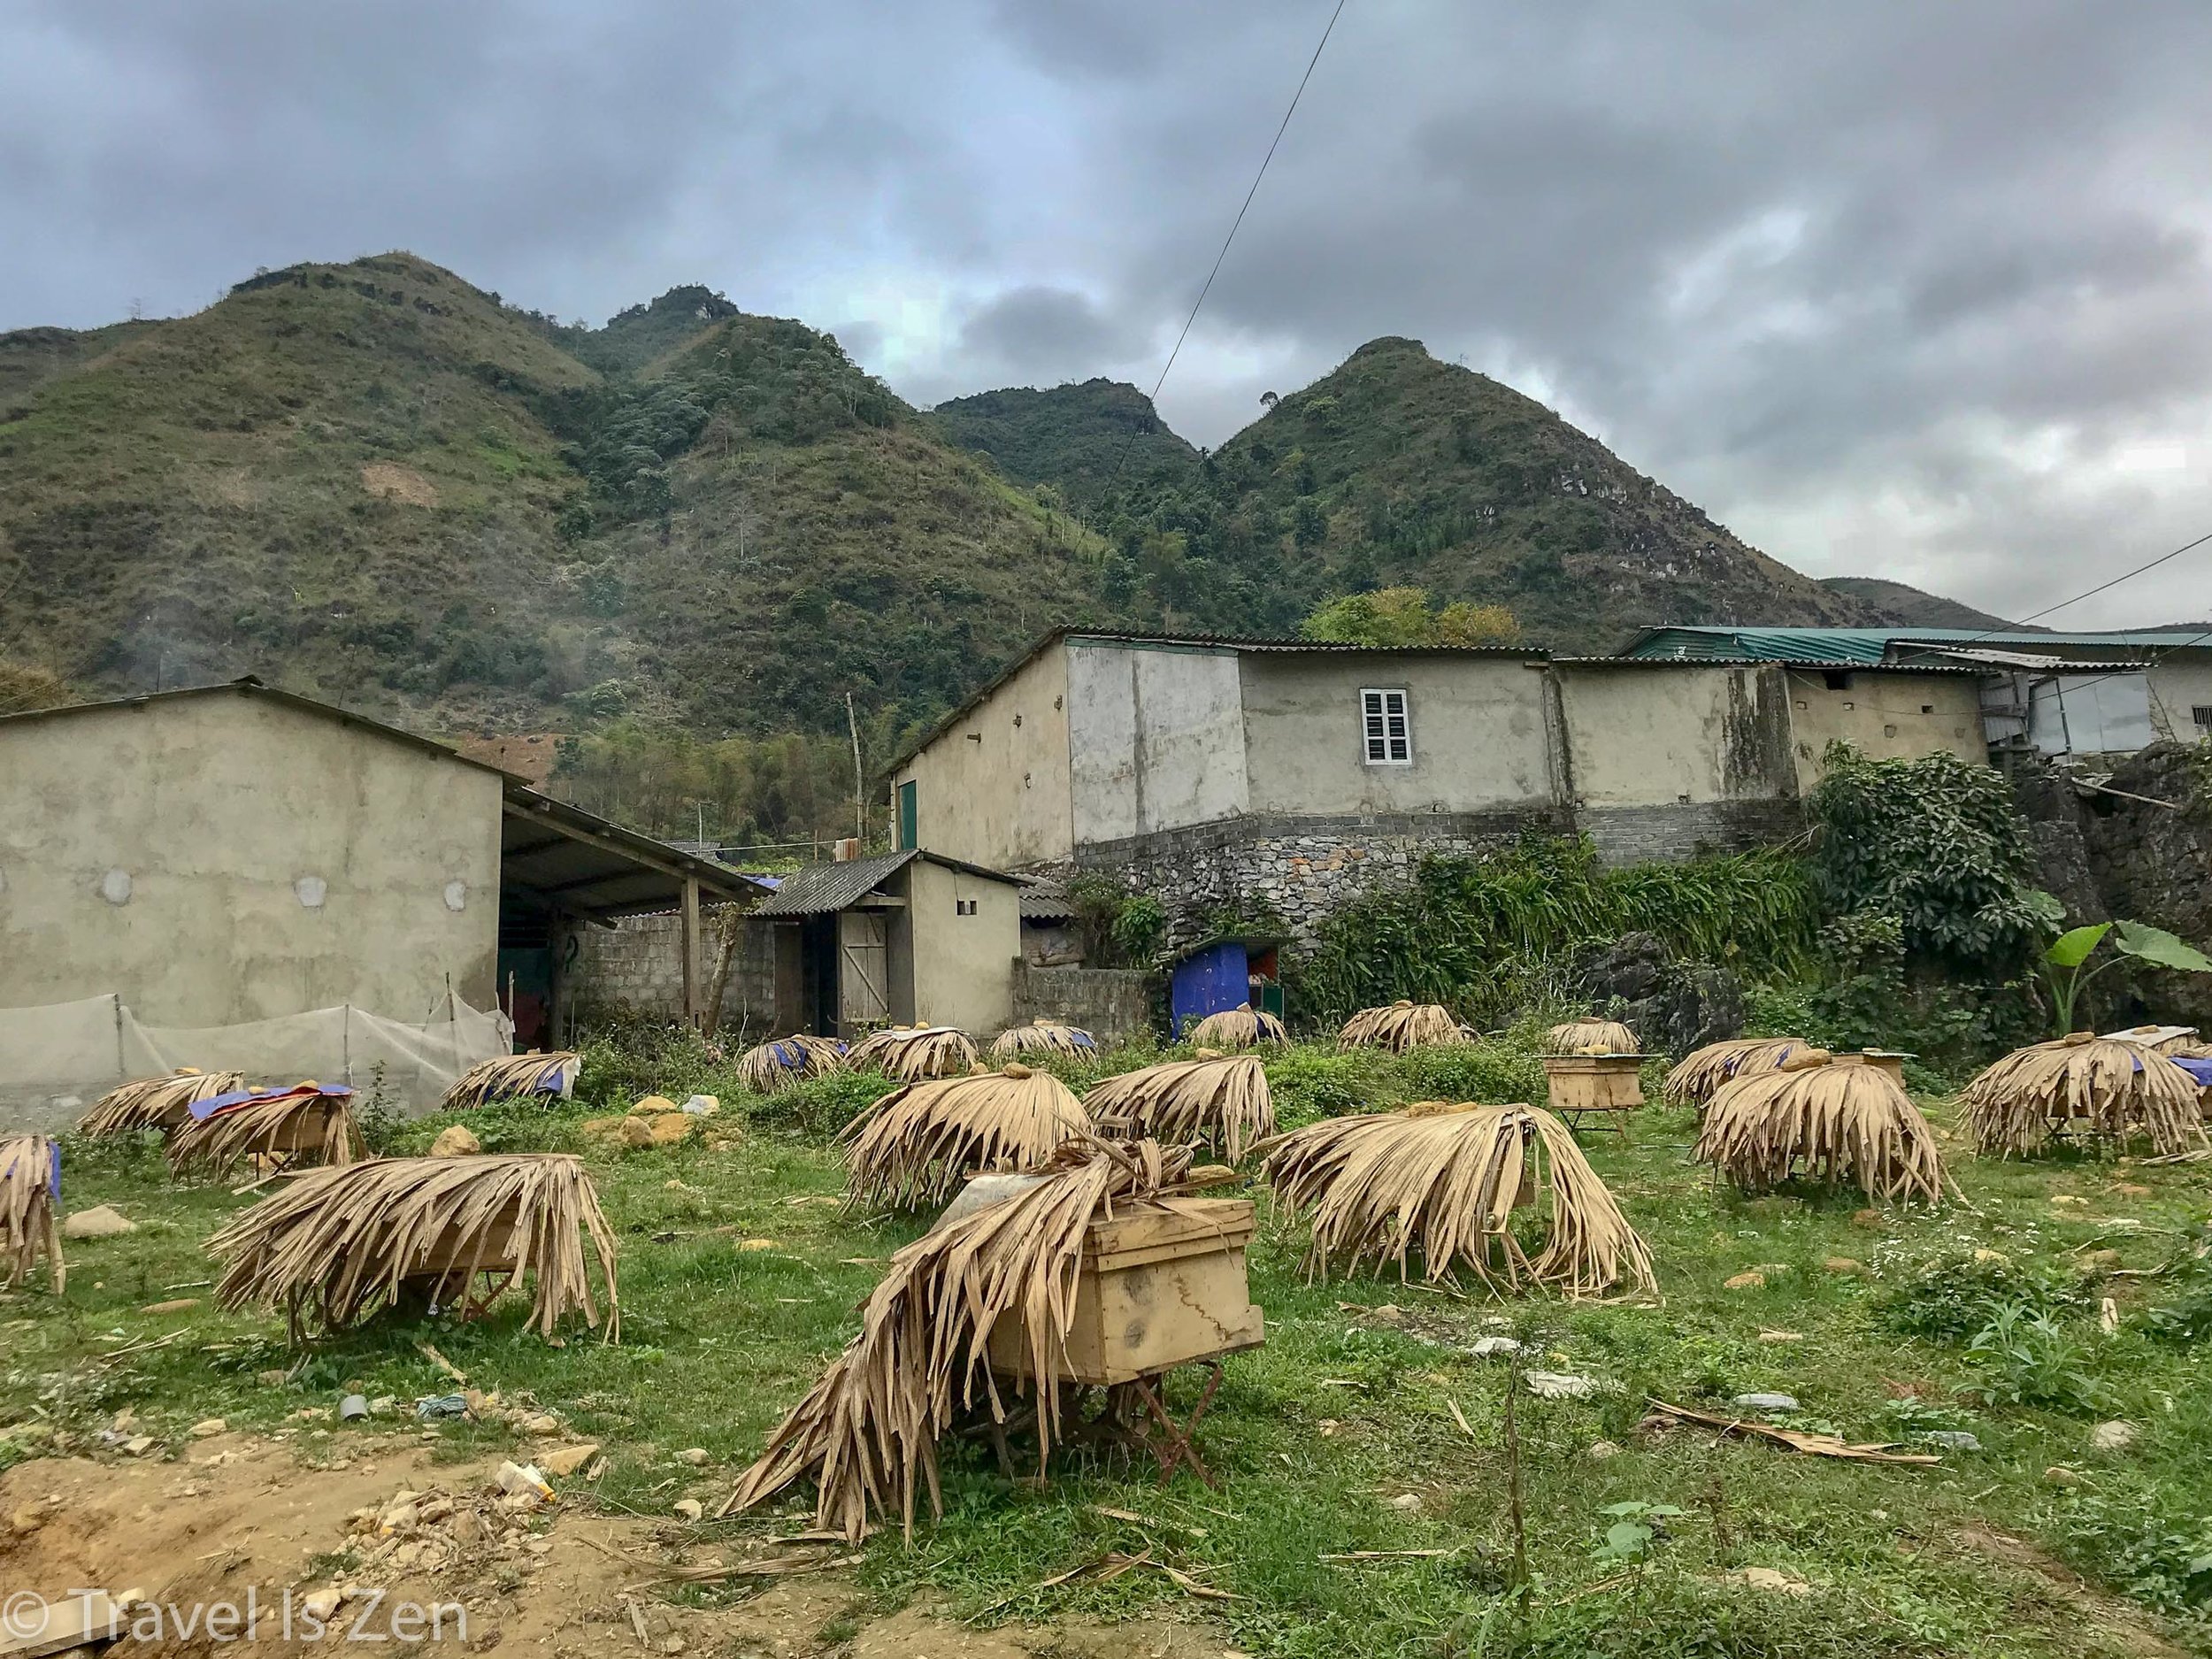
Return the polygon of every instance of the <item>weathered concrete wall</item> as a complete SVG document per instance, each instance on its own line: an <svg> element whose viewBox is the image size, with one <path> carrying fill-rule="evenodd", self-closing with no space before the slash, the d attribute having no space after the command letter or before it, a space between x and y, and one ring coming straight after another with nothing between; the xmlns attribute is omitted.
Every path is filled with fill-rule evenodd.
<svg viewBox="0 0 2212 1659"><path fill-rule="evenodd" d="M1831 741L1846 741L1873 758L1916 758L1945 750L1978 764L1987 760L1978 677L1958 674L1786 669L1796 767L1801 792L1809 792L1822 773L1821 759Z"/></svg>
<svg viewBox="0 0 2212 1659"><path fill-rule="evenodd" d="M915 783L918 845L997 869L1068 857L1072 843L1067 654L1057 647L1041 654L895 775L890 804L895 833L898 787L910 780Z"/></svg>
<svg viewBox="0 0 2212 1659"><path fill-rule="evenodd" d="M2196 726L2193 710L2198 707L2212 708L2212 651L2184 649L2162 656L2147 674L2153 720L2162 736L2185 744L2201 741L2212 729Z"/></svg>
<svg viewBox="0 0 2212 1659"><path fill-rule="evenodd" d="M1250 811L1328 816L1414 812L1479 812L1519 807L1549 799L1553 790L1541 672L1518 658L1437 656L1254 653L1240 659L1246 772ZM1361 692L1368 687L1406 691L1411 754L1410 764L1371 764L1366 761Z"/></svg>
<svg viewBox="0 0 2212 1659"><path fill-rule="evenodd" d="M1153 976L1139 971L1037 967L1023 964L1013 978L1013 1010L1010 1024L1021 1025L1043 1017L1089 1031L1103 1047L1148 1034L1152 1028Z"/></svg>
<svg viewBox="0 0 2212 1659"><path fill-rule="evenodd" d="M679 913L670 912L621 918L612 929L582 926L574 931L578 953L571 968L572 993L580 1011L614 1008L659 1020L680 1021L683 1018L681 921ZM772 926L764 920L743 921L737 952L725 992L718 1030L725 1041L749 1042L788 1027L775 1024ZM721 906L703 910L697 971L702 996L707 993L718 956L725 916Z"/></svg>
<svg viewBox="0 0 2212 1659"><path fill-rule="evenodd" d="M1577 807L1642 807L1788 797L1798 794L1787 705L1779 669L1770 667L1713 667L1630 660L1621 663L1564 663L1553 668L1564 725L1568 777Z"/></svg>
<svg viewBox="0 0 2212 1659"><path fill-rule="evenodd" d="M1229 650L1206 648L1116 646L1072 643L1066 647L1074 844L1078 846L1220 819L1248 810L1239 659Z"/></svg>
<svg viewBox="0 0 2212 1659"><path fill-rule="evenodd" d="M169 699L0 726L0 1006L35 1006L114 992L148 1025L191 1027L242 1023L348 1002L390 1018L417 1022L452 988L476 1008L492 1005L498 917L502 784L495 774L243 692Z"/></svg>
<svg viewBox="0 0 2212 1659"><path fill-rule="evenodd" d="M1779 844L1801 832L1806 823L1802 801L1793 796L1760 800L1707 802L1647 806L1584 806L1574 811L1575 826L1589 836L1602 863L1617 867L1652 863L1677 863Z"/></svg>
<svg viewBox="0 0 2212 1659"><path fill-rule="evenodd" d="M1017 887L974 876L924 859L907 866L913 988L913 1016L925 1024L956 1025L979 1037L994 1036L1012 1021L1014 967L1022 954ZM960 914L961 904L972 902L974 913Z"/></svg>

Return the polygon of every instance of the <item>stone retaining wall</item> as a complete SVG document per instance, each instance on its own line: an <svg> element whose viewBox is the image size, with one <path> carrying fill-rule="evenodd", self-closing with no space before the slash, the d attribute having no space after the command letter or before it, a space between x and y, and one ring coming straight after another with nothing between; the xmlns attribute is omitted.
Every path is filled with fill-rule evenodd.
<svg viewBox="0 0 2212 1659"><path fill-rule="evenodd" d="M1022 963L1016 967L1013 989L1014 1023L1022 1025L1039 1018L1051 1018L1089 1031L1103 1047L1144 1035L1152 1032L1154 976L1138 971L1079 968L1039 968Z"/></svg>

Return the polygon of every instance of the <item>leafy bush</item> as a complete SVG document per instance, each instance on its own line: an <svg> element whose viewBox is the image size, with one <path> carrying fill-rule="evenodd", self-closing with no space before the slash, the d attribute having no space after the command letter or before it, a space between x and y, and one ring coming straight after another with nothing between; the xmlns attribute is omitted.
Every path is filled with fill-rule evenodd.
<svg viewBox="0 0 2212 1659"><path fill-rule="evenodd" d="M1994 1308L1987 1323L1971 1338L1967 1353L1984 1375L1974 1392L1986 1403L2042 1406L2082 1413L2101 1408L2108 1393L2088 1375L2089 1352L2047 1312L2024 1302L2011 1302Z"/></svg>
<svg viewBox="0 0 2212 1659"><path fill-rule="evenodd" d="M420 1156L427 1152L440 1132L450 1125L458 1124L472 1131L488 1153L541 1152L573 1152L582 1149L579 1125L581 1114L565 1102L534 1103L518 1101L495 1102L484 1108L409 1119L396 1125L376 1149L382 1156Z"/></svg>
<svg viewBox="0 0 2212 1659"><path fill-rule="evenodd" d="M1336 1052L1302 1045L1265 1057L1264 1065L1278 1120L1287 1128L1315 1119L1389 1109L1403 1099L1397 1082L1397 1064L1392 1056L1369 1048Z"/></svg>
<svg viewBox="0 0 2212 1659"><path fill-rule="evenodd" d="M1402 1058L1401 1066L1415 1098L1480 1102L1489 1103L1543 1103L1547 1087L1542 1068L1535 1056L1503 1043L1479 1042L1456 1046L1417 1048Z"/></svg>
<svg viewBox="0 0 2212 1659"><path fill-rule="evenodd" d="M2055 1320L2087 1312L2093 1302L2083 1282L2041 1263L2022 1263L1995 1251L1953 1254L1919 1264L1902 1281L1886 1289L1876 1309L1883 1326L1900 1334L1955 1342L1970 1340L1991 1324L2001 1310L2016 1307Z"/></svg>
<svg viewBox="0 0 2212 1659"><path fill-rule="evenodd" d="M899 1086L873 1067L858 1071L841 1071L809 1079L767 1097L749 1096L750 1121L783 1125L810 1134L827 1135L842 1129L872 1103Z"/></svg>

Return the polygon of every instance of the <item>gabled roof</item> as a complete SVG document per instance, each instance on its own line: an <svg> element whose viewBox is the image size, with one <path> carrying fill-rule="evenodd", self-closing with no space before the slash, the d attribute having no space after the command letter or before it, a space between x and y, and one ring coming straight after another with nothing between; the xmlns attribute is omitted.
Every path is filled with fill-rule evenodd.
<svg viewBox="0 0 2212 1659"><path fill-rule="evenodd" d="M855 859L811 864L784 877L775 893L755 908L753 915L767 918L797 918L837 912L858 905L887 879L918 859L1017 887L1024 885L1021 878L926 850L908 849Z"/></svg>
<svg viewBox="0 0 2212 1659"><path fill-rule="evenodd" d="M85 714L228 695L273 703L496 777L502 785L502 886L543 908L594 921L672 908L688 879L713 897L748 902L760 888L733 869L690 854L536 791L497 766L470 757L433 739L266 684L250 674L234 680L0 716L0 734L15 726Z"/></svg>

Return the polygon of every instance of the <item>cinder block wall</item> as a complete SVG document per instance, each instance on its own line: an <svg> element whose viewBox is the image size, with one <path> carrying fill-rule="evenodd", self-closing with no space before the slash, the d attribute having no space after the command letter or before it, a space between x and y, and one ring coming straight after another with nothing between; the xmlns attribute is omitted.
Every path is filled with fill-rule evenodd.
<svg viewBox="0 0 2212 1659"><path fill-rule="evenodd" d="M1039 968L1022 963L1016 965L1013 986L1014 1023L1025 1024L1043 1017L1087 1030L1104 1046L1149 1033L1152 1025L1152 976L1141 971L1076 968Z"/></svg>
<svg viewBox="0 0 2212 1659"><path fill-rule="evenodd" d="M671 912L622 918L612 930L591 927L578 928L579 954L571 972L575 1003L587 1019L593 1010L613 1010L673 1022L683 1018L681 917ZM773 927L770 922L746 920L723 1001L719 1031L726 1041L756 1041L773 1031ZM720 946L721 909L703 909L696 971L702 995L710 987Z"/></svg>

